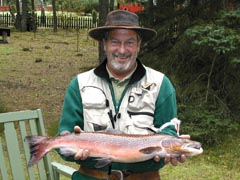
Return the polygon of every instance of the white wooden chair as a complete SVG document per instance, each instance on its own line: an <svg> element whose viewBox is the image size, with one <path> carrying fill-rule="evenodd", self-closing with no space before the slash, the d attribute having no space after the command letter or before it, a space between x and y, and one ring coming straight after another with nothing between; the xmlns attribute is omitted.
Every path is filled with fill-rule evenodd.
<svg viewBox="0 0 240 180"><path fill-rule="evenodd" d="M46 136L45 131L42 114L40 109L35 110L28 110L12 112L4 113L0 113L0 179L5 180L13 179L14 180L33 180L37 179L42 180L58 180L61 175L71 178L71 176L75 169L59 163L57 162L51 162L50 155L46 155L42 160L40 160L36 166L28 168L27 166L30 156L29 148L27 144L24 140L25 136L30 135L41 135Z"/></svg>

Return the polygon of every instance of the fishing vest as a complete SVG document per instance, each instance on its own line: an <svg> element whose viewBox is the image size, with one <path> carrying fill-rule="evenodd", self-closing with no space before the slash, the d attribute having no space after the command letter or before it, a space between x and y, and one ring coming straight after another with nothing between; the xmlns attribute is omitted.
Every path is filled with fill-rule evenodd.
<svg viewBox="0 0 240 180"><path fill-rule="evenodd" d="M93 70L82 73L77 76L78 80L80 93L82 100L83 109L84 127L84 131L90 132L108 129L116 129L128 134L149 134L154 132L150 129L154 129L154 120L155 104L158 97L161 85L164 75L160 72L154 70L148 67L144 67L146 71L145 75L138 81L128 86L118 108L114 104L112 88L110 88L110 84L107 80L96 75Z"/></svg>

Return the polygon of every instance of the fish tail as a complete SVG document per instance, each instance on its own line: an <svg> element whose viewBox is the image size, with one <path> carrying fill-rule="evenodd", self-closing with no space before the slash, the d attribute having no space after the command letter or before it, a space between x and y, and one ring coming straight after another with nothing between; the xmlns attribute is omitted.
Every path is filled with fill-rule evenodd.
<svg viewBox="0 0 240 180"><path fill-rule="evenodd" d="M46 141L49 138L47 137L41 136L37 136L33 135L35 136L26 136L25 139L25 143L26 141L29 145L30 153L30 159L28 163L28 167L30 167L36 164L44 155L48 153Z"/></svg>

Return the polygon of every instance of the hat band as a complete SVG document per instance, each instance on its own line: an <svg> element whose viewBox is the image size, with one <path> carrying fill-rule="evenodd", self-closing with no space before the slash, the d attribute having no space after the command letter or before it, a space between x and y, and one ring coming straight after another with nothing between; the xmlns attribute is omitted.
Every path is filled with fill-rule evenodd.
<svg viewBox="0 0 240 180"><path fill-rule="evenodd" d="M122 25L135 26L139 26L138 22L133 22L129 23L129 20L125 21L121 20L117 20L113 21L109 21L105 23L107 24L104 25L109 26L116 26L114 25L118 26Z"/></svg>

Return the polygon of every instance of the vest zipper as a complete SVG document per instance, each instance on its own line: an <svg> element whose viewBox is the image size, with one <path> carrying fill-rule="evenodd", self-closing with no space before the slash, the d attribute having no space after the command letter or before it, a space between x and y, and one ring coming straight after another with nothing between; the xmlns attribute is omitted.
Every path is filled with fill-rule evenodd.
<svg viewBox="0 0 240 180"><path fill-rule="evenodd" d="M136 115L147 115L153 117L154 117L154 114L149 112L135 112L127 111L127 113L128 113L130 117Z"/></svg>

